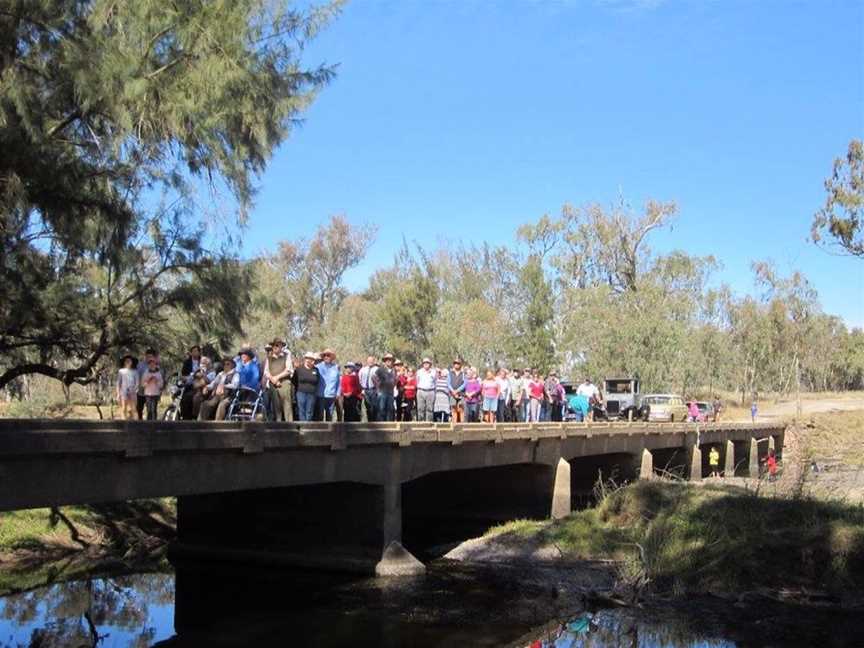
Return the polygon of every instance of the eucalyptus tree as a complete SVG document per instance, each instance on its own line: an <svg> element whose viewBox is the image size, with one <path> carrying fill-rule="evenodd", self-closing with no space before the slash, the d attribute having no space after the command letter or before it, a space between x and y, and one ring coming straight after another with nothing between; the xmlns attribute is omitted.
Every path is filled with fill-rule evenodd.
<svg viewBox="0 0 864 648"><path fill-rule="evenodd" d="M303 47L338 11L339 4L297 9L267 0L239 0L216 3L193 1L7 0L0 5L0 358L0 387L19 376L36 372L70 383L91 381L100 359L121 349L148 343L172 309L182 309L197 329L236 330L245 295L245 279L222 229L243 221L252 203L256 178L318 91L335 75L333 66L305 66L300 57ZM201 216L211 205L228 206L228 210Z"/></svg>
<svg viewBox="0 0 864 648"><path fill-rule="evenodd" d="M845 158L835 158L832 174L824 183L827 194L825 205L815 214L811 230L811 236L814 242L821 243L858 257L864 257L864 140L854 139L850 142Z"/></svg>

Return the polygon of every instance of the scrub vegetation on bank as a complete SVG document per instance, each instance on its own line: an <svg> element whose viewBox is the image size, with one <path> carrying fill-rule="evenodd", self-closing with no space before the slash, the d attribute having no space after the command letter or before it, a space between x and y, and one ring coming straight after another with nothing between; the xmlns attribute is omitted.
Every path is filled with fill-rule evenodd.
<svg viewBox="0 0 864 648"><path fill-rule="evenodd" d="M497 545L536 543L539 549L551 547L565 560L605 559L618 561L618 581L634 590L681 596L691 593L739 594L744 591L763 590L819 591L844 600L860 600L864 590L864 507L839 501L767 496L741 487L719 484L693 485L681 482L656 480L633 483L607 494L595 508L579 511L562 520L549 522L516 521L491 529L486 538Z"/></svg>

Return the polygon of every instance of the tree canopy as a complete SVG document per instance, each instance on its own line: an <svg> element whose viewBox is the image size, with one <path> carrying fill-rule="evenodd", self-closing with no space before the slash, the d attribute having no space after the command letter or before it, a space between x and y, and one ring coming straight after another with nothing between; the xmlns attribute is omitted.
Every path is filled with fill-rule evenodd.
<svg viewBox="0 0 864 648"><path fill-rule="evenodd" d="M835 159L832 175L824 181L827 194L825 205L815 214L811 231L811 235L814 242L840 248L844 252L855 256L864 257L864 141L854 138L850 143L845 158Z"/></svg>
<svg viewBox="0 0 864 648"><path fill-rule="evenodd" d="M158 2L154 0L118 3L105 0L11 0L0 7L0 260L0 387L23 374L40 373L69 383L90 381L107 353L157 340L166 321L178 313L191 331L224 340L238 330L245 305L246 271L231 249L230 233L252 205L255 179L315 95L335 75L333 66L305 67L300 58L304 45L339 11L338 3L300 10L264 0Z"/></svg>

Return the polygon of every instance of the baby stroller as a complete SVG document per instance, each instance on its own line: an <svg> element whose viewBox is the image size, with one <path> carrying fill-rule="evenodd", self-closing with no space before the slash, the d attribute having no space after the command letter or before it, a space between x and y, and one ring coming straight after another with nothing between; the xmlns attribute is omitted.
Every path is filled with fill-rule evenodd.
<svg viewBox="0 0 864 648"><path fill-rule="evenodd" d="M262 390L257 390L246 387L240 387L235 391L227 413L227 420L232 421L250 421L263 419L265 414L264 398L264 394Z"/></svg>

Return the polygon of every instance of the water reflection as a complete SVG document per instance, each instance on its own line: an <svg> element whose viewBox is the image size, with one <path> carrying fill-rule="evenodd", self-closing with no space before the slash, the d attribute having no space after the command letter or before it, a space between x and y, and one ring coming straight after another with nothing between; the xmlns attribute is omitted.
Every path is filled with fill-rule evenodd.
<svg viewBox="0 0 864 648"><path fill-rule="evenodd" d="M61 583L20 594L5 596L0 603L0 647L5 648L65 648L86 646L144 648L173 634L174 578L171 574L140 574Z"/></svg>
<svg viewBox="0 0 864 648"><path fill-rule="evenodd" d="M435 560L426 576L412 579L380 580L242 566L183 565L175 574L144 574L61 583L0 599L0 648L164 648L302 645L319 647L434 648L456 646L526 648L735 648L864 645L860 612L791 607L762 601L745 605L716 599L688 601L640 610L599 610L574 613L574 596L566 593L555 573L534 569L527 573L500 566L469 566Z"/></svg>
<svg viewBox="0 0 864 648"><path fill-rule="evenodd" d="M565 623L552 626L539 638L528 644L528 648L596 648L613 646L625 648L735 648L736 642L702 635L691 627L680 625L667 619L658 623L647 620L625 610L604 610L597 612L587 612Z"/></svg>

